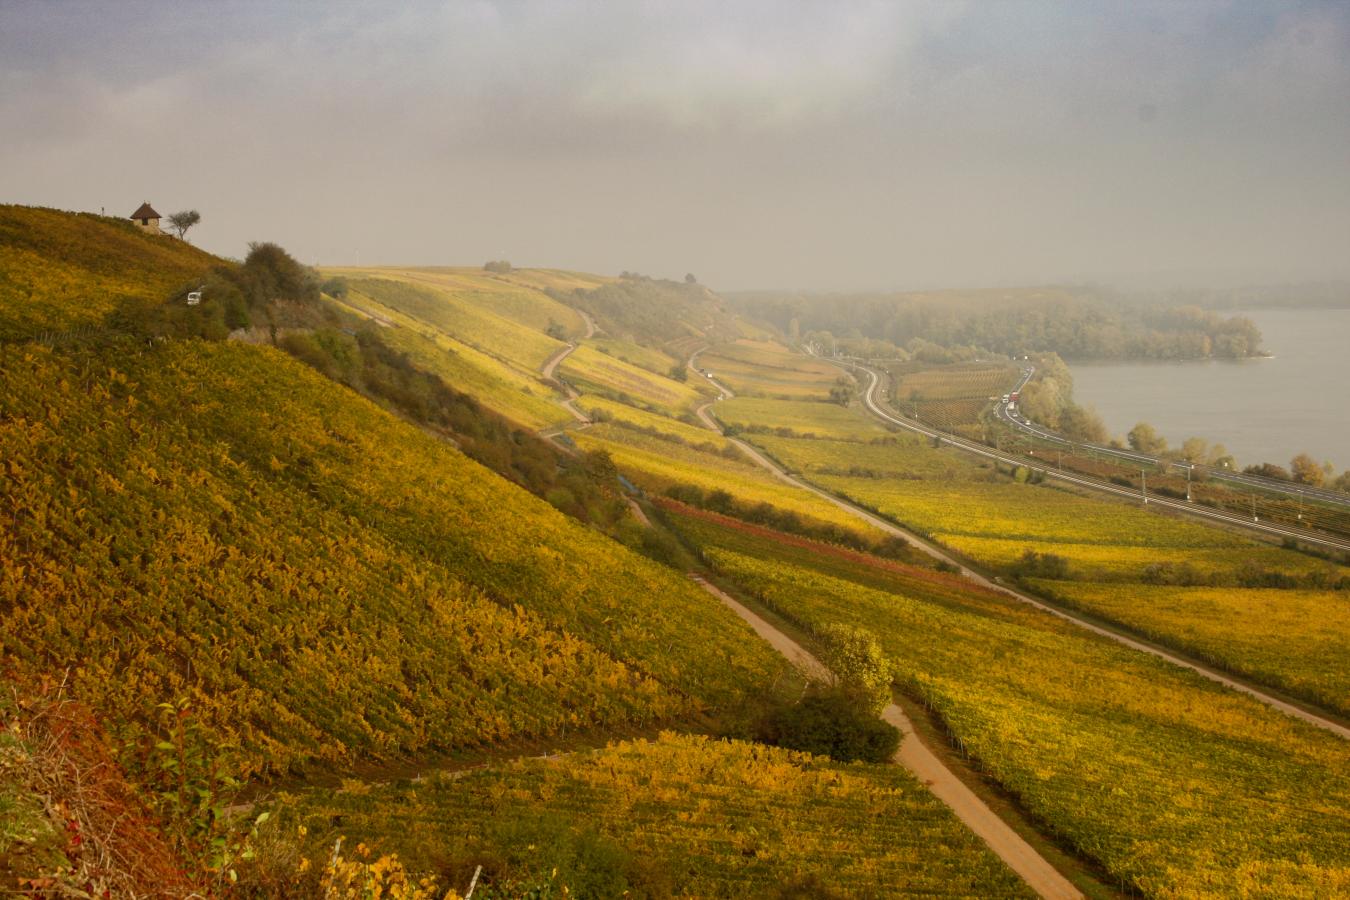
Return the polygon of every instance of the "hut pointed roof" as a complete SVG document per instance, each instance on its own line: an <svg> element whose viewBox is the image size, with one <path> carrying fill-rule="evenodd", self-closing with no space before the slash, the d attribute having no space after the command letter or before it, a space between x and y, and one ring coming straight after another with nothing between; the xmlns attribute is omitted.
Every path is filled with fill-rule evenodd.
<svg viewBox="0 0 1350 900"><path fill-rule="evenodd" d="M142 204L129 218L134 219L144 219L151 218L156 219L161 218L160 214L155 211L147 201Z"/></svg>

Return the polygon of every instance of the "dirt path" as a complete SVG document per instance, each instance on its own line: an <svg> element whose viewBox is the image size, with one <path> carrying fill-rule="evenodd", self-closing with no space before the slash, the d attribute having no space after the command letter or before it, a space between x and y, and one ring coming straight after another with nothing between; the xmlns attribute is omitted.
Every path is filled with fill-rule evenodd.
<svg viewBox="0 0 1350 900"><path fill-rule="evenodd" d="M923 744L905 713L896 704L889 704L881 714L884 719L901 730L904 738L893 760L912 773L998 856L1043 898L1078 898L1084 895L1000 818ZM798 644L755 613L701 577L691 574L692 579L748 623L757 634L808 676L821 679L830 677L827 668Z"/></svg>
<svg viewBox="0 0 1350 900"><path fill-rule="evenodd" d="M574 307L583 320L585 325L586 331L581 339L589 339L594 337L597 332L595 322L589 314L582 310Z"/></svg>
<svg viewBox="0 0 1350 900"><path fill-rule="evenodd" d="M553 382L560 387L564 394L564 398L557 400L558 404L568 411L579 424L586 425L593 424L588 416L574 405L581 395L565 381L556 377L555 372L562 361L576 349L576 342L569 342L545 362L541 370L541 375L545 381ZM587 325L588 337L594 333L594 324L583 312Z"/></svg>
<svg viewBox="0 0 1350 900"><path fill-rule="evenodd" d="M753 446L737 438L727 437L743 454L784 482L810 492L886 533L903 539L931 557L956 567L971 583L1036 608L1102 637L1189 670L1219 684L1245 694L1274 709L1350 741L1350 727L1228 675L1163 648L1087 620L975 572L929 541L837 496L789 474ZM722 433L721 426L709 411L714 401L697 408L696 413L708 428ZM722 388L712 377L704 376L717 387Z"/></svg>

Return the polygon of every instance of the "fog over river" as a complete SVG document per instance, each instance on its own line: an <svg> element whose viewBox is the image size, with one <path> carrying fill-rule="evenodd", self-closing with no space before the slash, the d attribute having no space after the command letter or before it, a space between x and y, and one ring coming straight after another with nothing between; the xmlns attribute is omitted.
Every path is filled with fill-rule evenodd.
<svg viewBox="0 0 1350 900"><path fill-rule="evenodd" d="M1274 354L1274 358L1239 361L1070 363L1076 401L1096 408L1113 434L1122 436L1138 421L1148 421L1175 446L1187 437L1196 436L1224 444L1242 466L1268 461L1287 467L1290 458L1301 451L1334 464L1339 472L1350 466L1350 309L1316 310L1265 309L1233 312L1251 318L1262 331L1264 349Z"/></svg>

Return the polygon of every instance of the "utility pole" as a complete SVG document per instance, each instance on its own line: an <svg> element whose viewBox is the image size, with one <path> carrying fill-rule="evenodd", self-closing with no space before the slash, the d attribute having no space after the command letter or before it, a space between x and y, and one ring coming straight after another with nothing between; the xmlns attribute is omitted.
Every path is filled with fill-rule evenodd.
<svg viewBox="0 0 1350 900"><path fill-rule="evenodd" d="M1257 511L1256 504L1256 494L1253 492L1251 496L1252 502L1252 518L1254 523L1258 521Z"/></svg>
<svg viewBox="0 0 1350 900"><path fill-rule="evenodd" d="M1186 502L1192 502L1191 483L1191 477L1193 469L1193 465L1188 465L1186 469L1187 476L1186 491Z"/></svg>
<svg viewBox="0 0 1350 900"><path fill-rule="evenodd" d="M1148 503L1146 484L1146 471L1141 468L1141 494L1142 500L1145 505Z"/></svg>

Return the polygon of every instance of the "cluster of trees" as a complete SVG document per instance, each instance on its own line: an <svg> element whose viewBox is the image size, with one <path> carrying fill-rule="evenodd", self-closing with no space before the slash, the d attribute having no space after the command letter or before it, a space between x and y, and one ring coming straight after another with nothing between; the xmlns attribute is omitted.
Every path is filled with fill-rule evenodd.
<svg viewBox="0 0 1350 900"><path fill-rule="evenodd" d="M852 379L845 376L839 376L829 390L829 398L830 402L847 407L856 395L856 386Z"/></svg>
<svg viewBox="0 0 1350 900"><path fill-rule="evenodd" d="M1336 474L1334 467L1330 462L1319 462L1308 453L1300 453L1292 458L1288 469L1269 462L1247 467L1242 471L1246 474L1257 475L1314 487L1328 487L1350 493L1350 470Z"/></svg>
<svg viewBox="0 0 1350 900"><path fill-rule="evenodd" d="M908 344L916 337L947 348L973 348L1012 356L1049 351L1068 358L1189 359L1213 357L1238 358L1259 355L1261 336L1254 323L1244 317L1225 317L1195 306L1178 307L1129 305L1098 291L1040 290L949 292L914 294L820 295L764 293L732 297L741 311L774 324L785 332L829 332L850 342L863 342L872 349L910 352Z"/></svg>
<svg viewBox="0 0 1350 900"><path fill-rule="evenodd" d="M497 274L510 274L513 270L512 264L506 260L495 260L486 262L483 266L483 270Z"/></svg>
<svg viewBox="0 0 1350 900"><path fill-rule="evenodd" d="M878 717L891 699L891 668L874 635L862 628L834 623L820 627L816 633L821 642L822 661L834 676L833 684L811 684L799 701L779 705L763 717L756 730L756 739L777 746L829 757L837 761L882 763L890 760L898 747L901 735L898 729Z"/></svg>
<svg viewBox="0 0 1350 900"><path fill-rule="evenodd" d="M242 264L222 263L213 267L199 279L180 288L167 303L147 308L139 304L126 304L110 316L107 324L116 329L147 335L202 338L210 340L223 340L234 330L259 325L268 327L275 336L278 328L311 326L333 320L318 304L321 280L314 270L298 262L274 242L250 243L248 253ZM201 302L195 306L188 306L185 301L190 291L201 291Z"/></svg>
<svg viewBox="0 0 1350 900"><path fill-rule="evenodd" d="M1221 443L1211 444L1202 438L1192 437L1185 440L1179 448L1170 447L1166 439L1150 423L1140 422L1127 433L1127 443L1132 450L1166 460L1181 461L1211 468L1223 468L1237 470L1237 462ZM1242 469L1242 473L1315 487L1329 487L1350 493L1350 470L1337 474L1331 462L1320 462L1305 452L1292 457L1288 468L1269 462L1250 465Z"/></svg>
<svg viewBox="0 0 1350 900"><path fill-rule="evenodd" d="M1023 387L1018 401L1024 414L1031 420L1057 431L1073 440L1095 443L1103 443L1110 438L1105 424L1094 410L1079 405L1072 400L1072 376L1067 365L1055 353L1041 354L1036 360L1037 378Z"/></svg>
<svg viewBox="0 0 1350 900"><path fill-rule="evenodd" d="M1149 423L1139 422L1127 434L1127 444L1133 450L1165 460L1180 461L1213 468L1225 468L1236 469L1236 461L1221 443L1212 444L1198 436L1186 439L1179 448L1171 448L1165 438Z"/></svg>
<svg viewBox="0 0 1350 900"><path fill-rule="evenodd" d="M988 349L972 346L944 346L921 337L912 337L901 346L886 340L863 336L855 329L841 336L826 330L811 331L799 338L803 342L809 344L826 356L842 355L870 359L882 359L906 362L913 360L938 365L965 362L987 358L998 355Z"/></svg>

